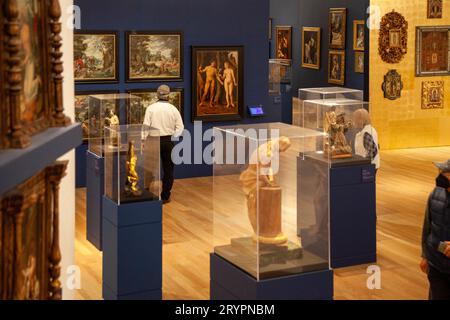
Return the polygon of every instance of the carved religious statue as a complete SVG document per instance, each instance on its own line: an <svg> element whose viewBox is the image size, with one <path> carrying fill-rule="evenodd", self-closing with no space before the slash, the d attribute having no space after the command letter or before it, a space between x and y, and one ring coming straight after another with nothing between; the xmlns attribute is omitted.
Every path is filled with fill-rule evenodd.
<svg viewBox="0 0 450 320"><path fill-rule="evenodd" d="M126 196L138 197L142 195L142 191L138 185L139 179L138 174L136 170L137 162L137 156L135 150L134 143L130 140L128 147L128 152L126 164L126 172L127 176L125 184L125 192Z"/></svg>
<svg viewBox="0 0 450 320"><path fill-rule="evenodd" d="M278 245L282 245L286 243L288 239L282 232L282 192L281 188L277 182L277 175L278 167L274 168L274 164L281 153L287 151L291 145L290 139L286 137L281 137L278 139L270 140L265 144L262 145L252 154L249 167L241 174L240 179L242 187L247 199L248 214L250 222L254 231L254 240L263 244ZM259 218L257 211L259 208Z"/></svg>
<svg viewBox="0 0 450 320"><path fill-rule="evenodd" d="M325 113L324 122L324 130L328 135L328 137L325 141L324 152L325 150L325 156L331 156L332 159L345 158L352 157L352 148L348 143L345 134L352 126L351 121L345 122L345 114L337 115L335 111L330 111Z"/></svg>

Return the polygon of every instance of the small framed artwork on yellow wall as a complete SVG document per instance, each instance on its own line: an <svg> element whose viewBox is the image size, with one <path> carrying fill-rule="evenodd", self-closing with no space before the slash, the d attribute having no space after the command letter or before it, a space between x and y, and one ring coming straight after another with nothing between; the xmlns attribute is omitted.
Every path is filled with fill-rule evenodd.
<svg viewBox="0 0 450 320"><path fill-rule="evenodd" d="M364 73L364 52L355 52L355 72L358 73Z"/></svg>

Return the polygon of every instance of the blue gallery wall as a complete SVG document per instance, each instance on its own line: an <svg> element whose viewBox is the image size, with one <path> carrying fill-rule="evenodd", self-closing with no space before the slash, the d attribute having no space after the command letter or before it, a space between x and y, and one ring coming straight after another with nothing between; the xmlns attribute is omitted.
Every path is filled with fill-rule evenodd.
<svg viewBox="0 0 450 320"><path fill-rule="evenodd" d="M99 90L119 90L123 92L129 89L156 88L162 83L125 83L125 31L140 30L179 30L183 32L184 38L184 82L167 82L171 87L184 88L185 97L183 118L187 129L192 132L193 128L191 113L191 46L202 45L215 45L219 46L236 45L241 45L245 46L244 92L245 106L254 104L266 106L266 118L256 120L245 118L244 122L262 121L266 122L281 121L281 112L280 108L268 106L268 56L269 46L267 25L269 16L269 0L229 0L225 1L207 0L102 0L74 0L75 4L81 8L82 30L114 30L120 32L120 82L116 84L85 84L76 86L76 90L82 91ZM210 166L204 165L183 165L176 168L176 178L194 177L210 175L212 171ZM204 130L222 124L218 123L204 123ZM79 179L83 180L83 172L79 173ZM77 152L82 157L84 152ZM82 181L77 185L83 185Z"/></svg>
<svg viewBox="0 0 450 320"><path fill-rule="evenodd" d="M329 34L328 27L328 16L329 8L347 8L346 64L346 78L345 87L359 89L365 91L365 96L368 97L368 48L368 31L366 28L366 62L365 64L366 70L365 74L354 73L354 61L355 53L353 49L353 20L366 20L367 16L366 11L369 5L369 0L270 0L270 15L273 20L273 33L275 36L275 26L293 26L292 45L293 49L292 53L293 57L292 66L292 82L290 90L291 96L296 96L299 88L312 87L335 86L329 84L327 79L328 61L328 38ZM301 67L301 49L302 35L301 30L303 26L312 27L320 27L322 32L321 47L321 66L320 70L307 69ZM290 123L292 119L290 110L283 110L283 121ZM271 45L271 58L275 58L275 37L272 38Z"/></svg>

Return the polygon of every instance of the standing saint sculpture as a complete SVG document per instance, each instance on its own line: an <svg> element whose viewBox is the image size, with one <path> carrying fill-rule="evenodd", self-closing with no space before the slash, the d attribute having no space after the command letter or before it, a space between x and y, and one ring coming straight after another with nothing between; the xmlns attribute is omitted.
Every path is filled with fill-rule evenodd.
<svg viewBox="0 0 450 320"><path fill-rule="evenodd" d="M125 192L126 196L139 197L143 194L138 184L139 180L139 176L136 170L137 162L137 156L135 150L134 144L131 140L128 145L128 151L126 165L126 170L127 176L125 184Z"/></svg>
<svg viewBox="0 0 450 320"><path fill-rule="evenodd" d="M348 143L345 134L352 126L351 121L345 122L345 114L337 115L335 111L330 111L325 113L324 122L324 131L328 134L328 138L325 140L325 144L324 148L326 157L331 156L332 159L347 158L352 157L352 147Z"/></svg>

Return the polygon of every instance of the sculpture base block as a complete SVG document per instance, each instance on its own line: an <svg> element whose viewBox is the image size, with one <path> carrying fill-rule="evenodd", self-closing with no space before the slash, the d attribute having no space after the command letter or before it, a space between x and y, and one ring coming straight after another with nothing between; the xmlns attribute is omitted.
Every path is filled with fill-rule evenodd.
<svg viewBox="0 0 450 320"><path fill-rule="evenodd" d="M262 280L258 281L239 268L215 254L210 254L210 273L211 277L210 286L210 294L211 300L329 300L333 299L333 271L327 268L314 272L310 272Z"/></svg>
<svg viewBox="0 0 450 320"><path fill-rule="evenodd" d="M269 245L259 244L259 256L256 242L250 237L242 238L232 239L230 245L215 247L215 254L222 257L247 273L256 279L259 271L259 278L264 279L289 275L302 272L309 272L325 268L329 265L327 261L305 250L295 243L289 242L284 245Z"/></svg>

